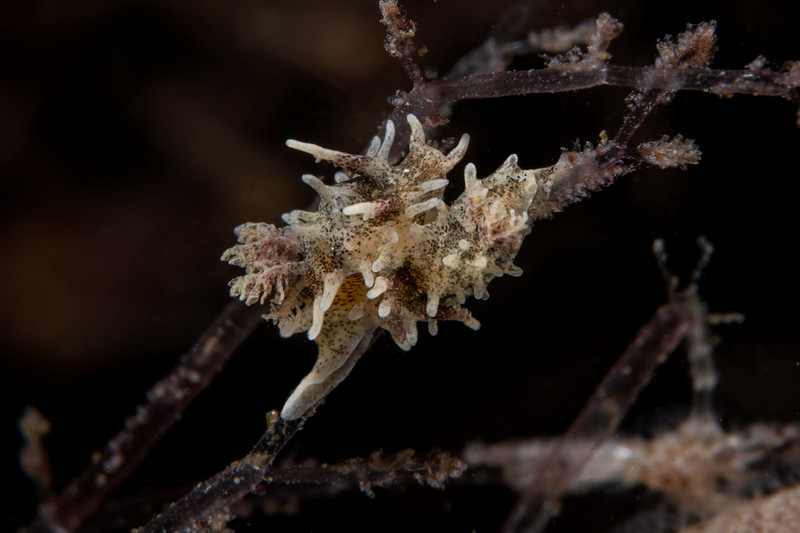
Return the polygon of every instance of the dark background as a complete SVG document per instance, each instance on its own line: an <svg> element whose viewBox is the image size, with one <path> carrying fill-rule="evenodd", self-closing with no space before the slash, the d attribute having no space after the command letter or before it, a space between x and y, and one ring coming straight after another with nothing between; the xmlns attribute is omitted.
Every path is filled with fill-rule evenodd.
<svg viewBox="0 0 800 533"><path fill-rule="evenodd" d="M314 194L298 180L304 171L331 177L332 169L282 145L287 137L360 153L390 109L386 98L409 86L400 67L384 53L376 1L41 1L5 5L0 24L0 351L4 454L4 482L14 495L3 506L13 529L29 520L34 512L35 490L19 473L14 453L21 441L13 424L26 404L36 405L54 425L48 440L58 487L80 472L142 399L144 391L173 364L228 301L226 282L240 271L217 260L235 240L231 229L245 221L279 222L280 213L309 205ZM459 450L467 442L561 433L634 333L666 298L650 248L653 238L665 237L674 271L685 277L697 260L696 237L705 234L717 249L700 289L712 310L744 312L746 324L725 328L716 359L722 375L716 401L722 422L732 429L756 420L800 419L796 208L800 167L795 109L784 100L739 96L727 99L699 93L681 95L646 122L638 141L679 133L696 140L704 154L701 164L686 170L643 170L533 229L517 261L525 276L494 281L489 301L468 303L483 327L476 333L457 324L442 324L437 338L425 334L408 354L382 338L288 448L288 457L335 462L377 449ZM191 485L245 454L264 429L264 413L279 406L314 361L316 345L299 336L285 341L265 323L120 492L125 495ZM741 68L761 53L777 65L800 56L790 1L543 2L533 28L576 23L606 10L626 25L611 49L616 64L649 65L657 38L682 31L687 22L718 20L719 49L714 68ZM525 169L554 164L561 149L614 132L623 118L625 89L601 88L574 94L521 97L460 104L441 136L472 135L468 157L485 176L513 152ZM506 489L458 487L443 492L414 487L369 499L357 493L300 502L299 514L252 521L279 530L497 530L514 498ZM417 45L429 47L423 62L441 72L484 39L510 1L404 1L419 29ZM653 432L679 420L688 405L690 383L679 353L657 375L626 422L627 430ZM461 166L451 175L455 188L461 185Z"/></svg>

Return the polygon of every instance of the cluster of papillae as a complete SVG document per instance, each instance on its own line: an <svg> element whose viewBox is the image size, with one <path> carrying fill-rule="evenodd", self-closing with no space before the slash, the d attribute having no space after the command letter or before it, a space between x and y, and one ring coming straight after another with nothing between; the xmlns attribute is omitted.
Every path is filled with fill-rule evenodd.
<svg viewBox="0 0 800 533"><path fill-rule="evenodd" d="M383 143L376 136L365 156L347 154L291 140L286 144L345 170L336 174L334 184L328 185L310 174L301 179L318 193L321 199L317 212L295 210L282 216L287 225L280 228L264 223L247 223L235 229L240 243L224 253L222 259L246 269L246 274L231 281L231 295L251 304L260 303L270 306L264 317L277 323L283 336L305 331L320 347L316 365L295 392L282 413L287 419L303 415L309 401L300 399L305 389L323 383L344 363L364 336L376 327L388 330L399 347L408 350L418 339L417 322L427 322L429 331L435 335L438 320L457 320L476 330L480 325L463 306L467 297L488 298L486 286L495 276L522 274L512 262L529 230L528 211L542 175L549 170L521 170L514 155L489 177L479 180L473 164L465 167L465 191L449 206L442 199L448 181L446 175L462 158L469 142L466 133L454 149L446 154L426 144L422 126L414 115L407 116L412 132L407 156L396 165L388 162L395 126L388 121Z"/></svg>

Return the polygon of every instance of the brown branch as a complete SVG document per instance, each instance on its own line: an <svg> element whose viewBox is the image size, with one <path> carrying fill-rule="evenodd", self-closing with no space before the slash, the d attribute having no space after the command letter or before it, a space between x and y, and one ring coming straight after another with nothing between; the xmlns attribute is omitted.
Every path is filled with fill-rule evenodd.
<svg viewBox="0 0 800 533"><path fill-rule="evenodd" d="M391 118L397 122L399 117L412 113L418 116L433 116L444 103L452 104L463 100L497 98L517 95L570 92L601 86L610 86L673 91L702 91L724 96L739 94L784 98L800 106L800 63L793 64L788 71L718 70L708 69L636 67L613 65L599 65L588 62L532 70L494 73L455 79L428 81L395 99L392 103L395 107Z"/></svg>
<svg viewBox="0 0 800 533"><path fill-rule="evenodd" d="M461 100L495 98L529 94L569 92L601 86L630 87L642 93L657 91L666 94L677 91L702 91L724 96L743 94L785 98L800 106L800 62L788 63L784 72L778 72L765 68L763 57L740 70L712 70L707 67L716 49L715 25L713 21L690 26L674 39L668 36L657 45L658 56L654 67L633 67L608 64L606 48L621 29L621 25L604 13L597 19L595 36L591 37L588 54L580 51L554 60L547 68L508 72L495 72L451 79L427 81L409 72L414 87L407 93L400 93L391 101L395 108L390 118L396 123L410 112L432 125L442 121L439 113ZM407 54L399 54L406 63L413 59Z"/></svg>
<svg viewBox="0 0 800 533"><path fill-rule="evenodd" d="M418 52L413 40L416 33L416 24L406 16L405 9L397 4L397 0L380 0L379 5L382 16L381 22L387 27L387 34L384 46L389 55L399 60L409 78L415 87L422 85L426 82L416 59Z"/></svg>
<svg viewBox="0 0 800 533"><path fill-rule="evenodd" d="M140 533L153 533L177 530L186 531L201 531L207 526L225 523L229 517L229 507L240 501L249 493L254 491L265 477L267 471L283 448L314 413L317 406L324 401L328 391L300 417L289 421L282 418L277 411L272 411L267 415L268 429L249 453L245 457L230 464L222 471L207 480L200 483L181 499L173 503L163 512L137 531ZM340 375L340 379L332 379L337 383L344 379L358 360L371 346L379 334L374 328L371 333L366 335L353 351L349 359L332 376Z"/></svg>
<svg viewBox="0 0 800 533"><path fill-rule="evenodd" d="M708 332L706 328L707 316L706 308L697 295L697 282L711 255L711 246L702 236L698 241L702 254L687 288L679 293L674 292L676 278L668 274L663 241L655 240L653 249L663 276L668 281L669 303L659 308L656 313L639 332L633 342L609 371L581 412L564 435L520 497L504 526L505 531L541 532L558 509L562 496L573 486L595 454L616 429L642 389L649 381L654 371L685 337L689 340L689 353L695 384L695 401L709 402L713 383L702 383L710 377L715 380ZM697 418L689 423L699 422L705 427L718 432L718 426L708 423L708 419ZM710 405L699 405L701 414L710 415ZM701 397L697 396L699 382L703 384Z"/></svg>
<svg viewBox="0 0 800 533"><path fill-rule="evenodd" d="M529 213L534 220L551 216L568 204L584 198L591 192L609 185L618 177L632 170L633 166L623 164L626 158L636 157L647 161L653 161L663 167L672 164L685 164L699 161L699 153L691 142L687 143L663 141L660 145L642 146L637 156L627 149L631 139L643 122L658 105L671 101L672 90L662 88L638 88L627 97L629 111L615 137L609 141L604 139L596 149L589 146L581 152L565 152L555 166L542 193L530 206ZM674 40L670 37L658 44L659 57L655 64L672 69L704 69L709 63L715 51L715 24L705 23L695 26L691 25ZM605 20L606 30L600 31L601 23L598 19L598 41L596 54L604 53L603 45L617 29L611 21ZM590 59L578 61L576 66L602 64L595 55ZM659 148L670 152L669 157L657 157Z"/></svg>
<svg viewBox="0 0 800 533"><path fill-rule="evenodd" d="M262 320L258 313L237 301L228 305L206 330L190 351L184 354L171 372L155 384L147 393L147 402L137 408L135 415L127 419L122 430L110 440L96 461L82 474L74 479L61 494L42 504L37 518L23 530L31 533L48 532L70 532L78 528L85 519L99 508L108 496L141 462L160 439L181 417L186 408L211 382L236 350Z"/></svg>
<svg viewBox="0 0 800 533"><path fill-rule="evenodd" d="M137 530L137 533L151 533L177 531L201 531L216 525L223 525L230 517L229 512L230 506L238 502L257 487L264 477L266 469L272 464L277 455L313 413L313 409L301 418L290 421L283 420L277 411L271 411L268 415L268 429L249 453L241 459L232 463L222 471L207 480L200 483L181 499L171 504L165 511Z"/></svg>
<svg viewBox="0 0 800 533"><path fill-rule="evenodd" d="M329 487L335 485L345 488L356 486L370 497L374 496L374 487L384 488L415 482L442 490L449 480L459 478L467 468L467 464L463 460L445 451L433 452L418 458L412 448L388 455L381 449L375 451L367 458L352 458L337 464L322 464L314 465L284 466L273 469L264 484L272 485L318 485L323 484Z"/></svg>
<svg viewBox="0 0 800 533"><path fill-rule="evenodd" d="M543 530L552 515L557 512L560 500L605 439L613 433L641 390L649 381L655 368L663 362L669 354L692 328L691 315L680 305L669 303L658 309L654 315L640 331L624 353L609 371L572 425L561 438L559 444L551 454L526 491L521 495L504 524L504 532L537 532ZM579 444L583 447L579 452L574 449Z"/></svg>

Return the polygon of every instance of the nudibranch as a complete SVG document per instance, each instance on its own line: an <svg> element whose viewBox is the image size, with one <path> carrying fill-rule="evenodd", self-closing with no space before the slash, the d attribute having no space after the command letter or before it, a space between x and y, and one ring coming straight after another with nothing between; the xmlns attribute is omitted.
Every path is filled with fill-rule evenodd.
<svg viewBox="0 0 800 533"><path fill-rule="evenodd" d="M317 212L296 210L283 215L284 227L263 223L246 223L234 229L240 243L224 252L221 259L245 269L245 274L230 281L230 294L249 304L269 305L264 318L278 324L282 337L305 331L318 344L318 358L311 372L300 382L281 410L283 419L297 419L320 400L348 374L354 362L349 360L357 347L379 327L389 332L399 347L408 351L418 340L417 322L426 322L431 335L436 333L438 320L456 320L475 330L480 324L463 306L468 297L486 299L488 282L504 274L519 276L522 271L512 263L530 229L529 212L534 213L534 198L542 187L549 188L549 177L559 165L535 170L521 170L513 154L492 174L479 180L474 164L466 165L464 172L465 191L449 206L443 200L448 174L463 158L470 138L466 133L448 154L428 145L420 121L413 115L407 116L411 131L408 154L395 165L389 159L395 131L393 122L387 121L383 141L375 137L365 155L348 154L292 140L285 144L341 168L330 185L310 174L301 179L318 193L320 200Z"/></svg>

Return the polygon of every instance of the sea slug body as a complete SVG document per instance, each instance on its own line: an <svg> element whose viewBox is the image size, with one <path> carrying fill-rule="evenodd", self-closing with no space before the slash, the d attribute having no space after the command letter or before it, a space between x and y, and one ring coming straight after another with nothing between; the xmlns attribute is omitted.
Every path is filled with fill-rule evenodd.
<svg viewBox="0 0 800 533"><path fill-rule="evenodd" d="M318 345L318 358L311 372L302 380L282 409L284 419L299 418L349 373L348 359L359 344L378 327L387 330L399 347L408 351L418 340L417 322L426 322L431 333L436 334L438 320L457 320L476 330L480 323L462 306L469 296L485 300L489 281L505 274L519 276L522 270L511 264L530 229L528 210L544 179L553 169L521 170L513 154L492 175L478 180L475 165L465 166L465 191L449 206L443 200L448 173L462 160L470 138L465 134L448 154L426 144L422 125L413 114L407 117L411 132L408 154L396 165L388 160L395 133L392 121L387 122L384 139L374 138L365 156L348 154L292 140L286 144L342 169L330 186L311 174L301 178L320 195L319 209L314 212L295 210L282 216L287 225L279 228L265 223L246 223L234 229L240 243L223 253L222 260L245 269L245 274L230 281L230 294L249 304L260 303L270 307L264 318L275 321L284 337L304 330Z"/></svg>

